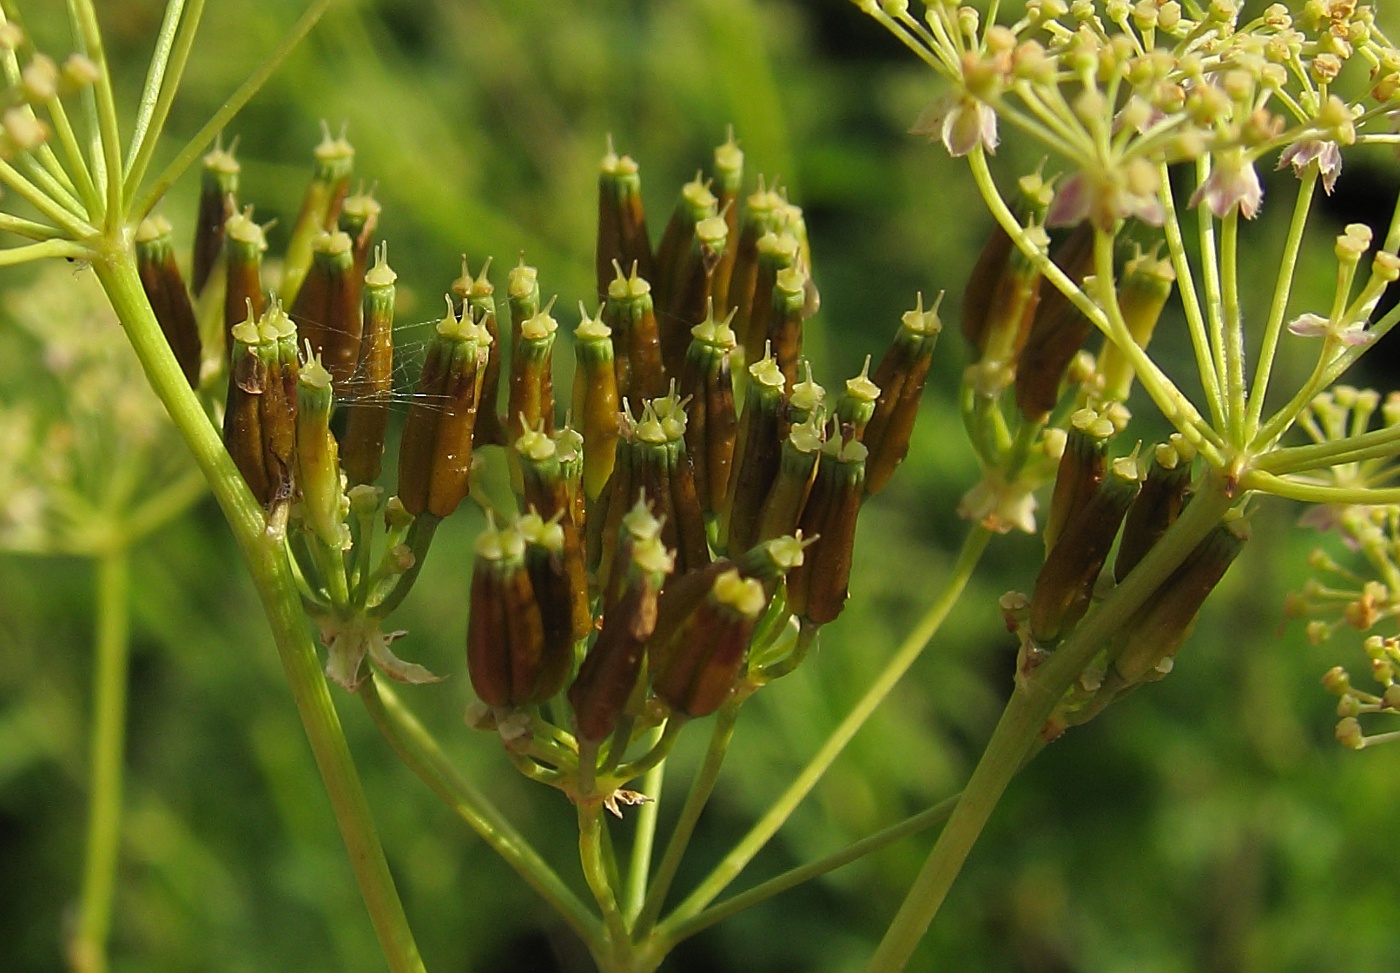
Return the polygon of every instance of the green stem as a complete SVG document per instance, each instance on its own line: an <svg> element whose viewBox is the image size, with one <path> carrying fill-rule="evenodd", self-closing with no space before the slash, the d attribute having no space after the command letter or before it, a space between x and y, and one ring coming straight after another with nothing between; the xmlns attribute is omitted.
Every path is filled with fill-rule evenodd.
<svg viewBox="0 0 1400 973"><path fill-rule="evenodd" d="M577 805L578 816L580 859L586 882L601 911L607 931L607 956L617 966L623 952L630 949L630 939L623 916L618 904L616 893L605 858L602 814L604 810L600 801L582 801Z"/></svg>
<svg viewBox="0 0 1400 973"><path fill-rule="evenodd" d="M205 475L239 545L270 624L292 695L332 806L356 879L392 973L421 973L423 965L396 890L310 634L281 537L269 533L264 512L248 490L220 438L185 379L145 299L131 251L115 240L113 249L92 262L93 267L153 387Z"/></svg>
<svg viewBox="0 0 1400 973"><path fill-rule="evenodd" d="M624 893L623 909L628 921L635 923L642 910L646 894L665 773L665 759L648 770L640 786L641 792L651 799L639 808ZM651 748L658 747L663 731L659 728L652 733Z"/></svg>
<svg viewBox="0 0 1400 973"><path fill-rule="evenodd" d="M1114 634L1155 591L1219 521L1235 500L1219 477L1212 475L1163 537L1124 580L1028 678L1020 679L953 813L866 968L867 973L891 973L905 968L1005 789L1036 742L1046 719L1071 683Z"/></svg>
<svg viewBox="0 0 1400 973"><path fill-rule="evenodd" d="M108 967L107 946L120 841L129 641L129 560L127 548L115 547L98 558L96 664L94 668L89 821L83 880L77 928L68 950L69 964L76 973L105 973Z"/></svg>
<svg viewBox="0 0 1400 973"><path fill-rule="evenodd" d="M647 892L641 911L633 926L635 937L639 940L646 937L657 921L700 816L712 793L730 743L744 697L735 695L718 710L710 742L700 767L692 782L675 828L669 839L651 887Z"/></svg>
<svg viewBox="0 0 1400 973"><path fill-rule="evenodd" d="M707 908L686 922L665 922L655 931L653 950L667 952L680 942L725 919L787 890L814 879L881 849L896 841L946 821L960 795L954 795L898 823L866 837L839 851L785 872Z"/></svg>
<svg viewBox="0 0 1400 973"><path fill-rule="evenodd" d="M1226 429L1232 443L1241 446L1247 441L1246 426L1246 392L1244 374L1244 338L1239 306L1238 283L1238 233L1239 209L1235 206L1222 221L1220 262L1222 295L1222 333L1226 366L1227 419Z"/></svg>
<svg viewBox="0 0 1400 973"><path fill-rule="evenodd" d="M380 686L380 677L376 676L360 686L358 694L373 722L403 761L540 895L548 902L593 951L601 945L597 920L530 844L489 801L466 780L442 751L433 736L402 703L388 686Z"/></svg>
<svg viewBox="0 0 1400 973"><path fill-rule="evenodd" d="M960 597L990 537L988 529L978 525L969 530L943 589L870 687L783 794L714 870L674 912L671 921L683 922L697 915L720 894L777 831L811 790L928 644Z"/></svg>
<svg viewBox="0 0 1400 973"><path fill-rule="evenodd" d="M179 89L203 12L204 0L193 0L190 11L185 15L184 0L175 0L168 7L158 38L156 52L152 59L126 161L123 191L126 199L131 199L144 177L164 127L176 93Z"/></svg>

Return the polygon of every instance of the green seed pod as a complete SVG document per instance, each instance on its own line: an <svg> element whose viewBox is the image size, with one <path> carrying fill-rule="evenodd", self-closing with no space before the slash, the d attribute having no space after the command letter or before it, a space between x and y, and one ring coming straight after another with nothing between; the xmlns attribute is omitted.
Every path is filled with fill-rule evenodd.
<svg viewBox="0 0 1400 973"><path fill-rule="evenodd" d="M1119 428L1108 415L1089 409L1081 409L1071 415L1064 448L1058 465L1050 503L1043 530L1046 553L1054 548L1065 527L1097 492L1107 470L1107 451L1111 440Z"/></svg>
<svg viewBox="0 0 1400 973"><path fill-rule="evenodd" d="M223 243L226 222L238 212L237 201L240 166L233 154L233 146L226 150L217 142L215 148L202 158L201 186L193 247L191 283L194 295L201 294L215 267L219 265Z"/></svg>
<svg viewBox="0 0 1400 973"><path fill-rule="evenodd" d="M583 436L584 492L590 505L596 504L613 471L620 428L620 401L618 396L611 329L602 320L601 315L590 317L580 302L581 319L574 341L575 364L572 397L572 415Z"/></svg>
<svg viewBox="0 0 1400 973"><path fill-rule="evenodd" d="M781 431L785 406L783 377L772 354L768 354L748 367L750 380L736 446L729 494L721 511L720 536L726 540L727 550L733 552L747 551L754 543L757 536L760 512L778 472L784 435Z"/></svg>
<svg viewBox="0 0 1400 973"><path fill-rule="evenodd" d="M667 387L667 379L661 354L658 330L650 284L637 276L635 265L630 277L624 277L620 266L611 284L602 314L603 320L612 331L617 392L620 400L638 401L663 395Z"/></svg>
<svg viewBox="0 0 1400 973"><path fill-rule="evenodd" d="M731 125L725 143L715 149L712 174L718 214L726 223L728 244L721 253L713 275L712 294L716 307L729 308L727 298L737 254L740 235L739 222L739 195L742 185L744 169L744 154L737 144Z"/></svg>
<svg viewBox="0 0 1400 973"><path fill-rule="evenodd" d="M447 313L438 324L404 428L399 461L399 496L405 509L415 517L426 511L440 518L451 514L468 492L472 455L472 435L476 410L479 367L486 357L489 334L468 316L458 321L449 296Z"/></svg>
<svg viewBox="0 0 1400 973"><path fill-rule="evenodd" d="M866 487L869 496L878 493L887 485L895 470L907 454L934 348L942 327L937 311L941 294L931 309L924 311L920 294L915 308L903 315L899 331L876 370L873 381L882 390L862 440L869 447Z"/></svg>
<svg viewBox="0 0 1400 973"><path fill-rule="evenodd" d="M749 318L745 325L747 331L738 333L740 342L745 348L757 348L764 345L773 330L772 324L778 299L776 289L778 274L798 263L799 243L796 236L784 231L780 233L768 233L759 239L757 247L757 268ZM773 352L777 358L779 349L774 347ZM784 364L779 357L780 367Z"/></svg>
<svg viewBox="0 0 1400 973"><path fill-rule="evenodd" d="M298 365L295 350L295 326L276 303L257 321L250 315L234 329L234 359L225 412L224 443L258 502L268 508L291 500L294 493L294 480Z"/></svg>
<svg viewBox="0 0 1400 973"><path fill-rule="evenodd" d="M360 303L361 286L354 278L354 257L352 240L347 234L338 232L317 234L312 246L312 263L289 314L297 325L300 339L309 344L314 354L320 357L333 377L336 391L345 394L359 359L363 325Z"/></svg>
<svg viewBox="0 0 1400 973"><path fill-rule="evenodd" d="M872 356L867 355L859 375L846 381L844 390L837 403L836 412L841 438L848 440L861 440L874 412L881 390L868 376Z"/></svg>
<svg viewBox="0 0 1400 973"><path fill-rule="evenodd" d="M995 224L969 279L962 303L962 332L969 345L976 351L977 360L1009 366L1013 363L1025 341L1038 302L1042 276L1016 247L999 223ZM1038 172L1019 180L1020 200L1017 213L1029 236L1049 243L1041 227L1052 192ZM985 389L983 394L991 394L1000 389ZM1009 367L1002 370L1008 377L1013 373Z"/></svg>
<svg viewBox="0 0 1400 973"><path fill-rule="evenodd" d="M516 528L498 529L488 516L488 526L477 542L471 593L467 643L468 672L475 693L488 705L498 708L516 708L536 701L545 668L545 640L543 619L526 563L526 540Z"/></svg>
<svg viewBox="0 0 1400 973"><path fill-rule="evenodd" d="M802 342L803 324L806 317L805 306L805 293L809 276L801 266L795 265L783 269L777 273L773 290L773 305L768 327L767 338L790 389L796 385L798 378L798 365L802 355Z"/></svg>
<svg viewBox="0 0 1400 973"><path fill-rule="evenodd" d="M817 474L818 464L824 441L824 416L820 408L801 423L793 426L783 444L778 473L760 512L759 529L755 542L760 543L782 536L792 534L797 528Z"/></svg>
<svg viewBox="0 0 1400 973"><path fill-rule="evenodd" d="M492 258L487 257L479 274L474 278L470 275L465 255L462 257L462 275L452 284L452 291L461 302L463 316L468 313L487 331L491 341L481 383L480 399L474 431L474 446L491 445L507 446L508 437L499 413L499 393L502 353L494 296L494 287L488 278Z"/></svg>
<svg viewBox="0 0 1400 973"><path fill-rule="evenodd" d="M1017 408L1029 422L1044 422L1059 400L1061 382L1070 363L1093 330L1093 324L1057 287L1045 288L1034 314L1029 334L1017 360L1015 387ZM1075 284L1080 284L1093 268L1094 230L1091 220L1080 223L1052 255L1055 263Z"/></svg>
<svg viewBox="0 0 1400 973"><path fill-rule="evenodd" d="M662 541L675 550L677 571L681 574L703 567L710 563L704 520L685 443L687 419L683 406L674 392L668 396L646 401L642 417L635 427L631 501L644 496L653 500L655 517L662 523Z"/></svg>
<svg viewBox="0 0 1400 973"><path fill-rule="evenodd" d="M594 574L597 590L606 591L616 582L614 567L619 531L633 497L633 471L640 461L638 455L642 445L635 438L635 424L625 409L619 415L619 436L615 444L615 461L611 476L600 494L595 510L589 513L587 521L587 567Z"/></svg>
<svg viewBox="0 0 1400 973"><path fill-rule="evenodd" d="M1126 516L1114 568L1116 580L1121 582L1163 535L1176 519L1185 503L1191 486L1193 449L1179 434L1173 434L1169 442L1157 445L1142 488Z"/></svg>
<svg viewBox="0 0 1400 973"><path fill-rule="evenodd" d="M537 429L523 434L514 445L522 471L526 504L544 518L558 524L561 531L561 559L570 594L570 610L571 640L584 639L592 629L592 619L588 604L588 591L580 524L574 520L574 509L562 469L555 440Z"/></svg>
<svg viewBox="0 0 1400 973"><path fill-rule="evenodd" d="M1126 687L1160 677L1165 663L1172 659L1189 634L1204 600L1219 582L1248 539L1248 521L1237 519L1222 524L1202 541L1123 628L1109 649L1110 676L1114 685Z"/></svg>
<svg viewBox="0 0 1400 973"><path fill-rule="evenodd" d="M682 263L676 291L672 295L671 305L662 316L661 342L664 365L669 376L680 376L691 339L691 328L706 321L712 301L713 274L726 245L728 229L722 218L716 216L703 219L695 225L694 237Z"/></svg>
<svg viewBox="0 0 1400 973"><path fill-rule="evenodd" d="M511 361L508 422L508 431L515 437L541 426L547 435L554 431L554 399L552 373L552 352L558 325L550 312L554 303L552 298L549 305L519 323Z"/></svg>
<svg viewBox="0 0 1400 973"><path fill-rule="evenodd" d="M642 668L646 644L656 627L657 601L663 582L674 566L674 558L660 540L660 524L646 512L645 503L639 503L639 509L629 516L633 523L627 532L635 539L628 543L624 563L625 577L619 597L606 611L600 633L589 650L567 695L574 712L578 739L597 743L610 735L636 687Z"/></svg>
<svg viewBox="0 0 1400 973"><path fill-rule="evenodd" d="M252 221L252 208L248 207L227 221L224 231L225 241L226 286L223 313L225 347L232 363L235 342L232 336L232 329L246 319L250 302L255 320L263 314L267 304L261 278L262 257L268 246L263 229Z"/></svg>
<svg viewBox="0 0 1400 973"><path fill-rule="evenodd" d="M380 475L391 401L394 363L393 330L396 294L396 275L387 263L387 244L376 249L376 263L364 277L364 327L360 359L353 382L354 406L347 410L342 462L351 486L374 483Z"/></svg>
<svg viewBox="0 0 1400 973"><path fill-rule="evenodd" d="M526 540L526 565L541 618L543 639L540 671L529 702L542 702L555 696L563 689L573 667L575 638L572 619L573 593L565 566L564 531L558 522L546 521L537 514L531 513L520 518L515 527Z"/></svg>
<svg viewBox="0 0 1400 973"><path fill-rule="evenodd" d="M344 137L332 138L328 128L323 128L323 139L314 151L313 175L304 195L301 207L287 246L280 297L285 306L295 306L299 290L312 265L313 243L318 234L335 230L342 202L347 194L354 161L354 149Z"/></svg>
<svg viewBox="0 0 1400 973"><path fill-rule="evenodd" d="M653 691L660 700L676 712L691 718L700 718L713 713L731 695L743 668L754 627L767 602L762 585L756 580L743 578L732 568L716 576L709 591L674 638L664 645L657 643L651 662Z"/></svg>
<svg viewBox="0 0 1400 973"><path fill-rule="evenodd" d="M338 444L330 428L330 419L333 406L332 377L319 358L308 351L307 361L300 370L297 394L296 478L302 500L302 518L325 547L339 551L350 547L350 532L345 520L348 508L339 460Z"/></svg>
<svg viewBox="0 0 1400 973"><path fill-rule="evenodd" d="M614 264L628 268L636 266L642 278L649 280L653 277L652 253L646 225L637 163L629 156L616 154L609 135L607 149L600 168L598 236L595 257L597 299L605 299L614 274Z"/></svg>
<svg viewBox="0 0 1400 973"><path fill-rule="evenodd" d="M135 237L138 272L144 292L164 336L182 372L192 388L199 388L202 350L198 326L191 300L174 257L171 225L163 217L155 216L142 221Z"/></svg>
<svg viewBox="0 0 1400 973"><path fill-rule="evenodd" d="M752 361L758 353L758 345L742 345L750 333L749 322L752 313L758 268L758 242L763 236L780 228L786 202L776 189L766 189L764 179L760 174L757 191L746 199L741 228L734 248L734 263L725 297L725 312L735 311L733 326L741 342L746 360Z"/></svg>
<svg viewBox="0 0 1400 973"><path fill-rule="evenodd" d="M1118 291L1119 308L1134 342L1143 350L1147 347L1174 285L1176 275L1170 261L1140 254L1127 262ZM1097 363L1104 398L1113 401L1125 401L1129 395L1135 374L1130 360L1116 344L1106 338Z"/></svg>
<svg viewBox="0 0 1400 973"><path fill-rule="evenodd" d="M695 237L695 229L702 220L717 216L718 202L699 172L694 179L683 186L679 198L656 249L653 285L656 307L669 312L675 305L675 296L682 288L685 258Z"/></svg>
<svg viewBox="0 0 1400 973"><path fill-rule="evenodd" d="M842 610L847 597L857 516L864 493L867 450L864 444L854 441L844 443L834 438L824 446L815 481L801 516L802 534L815 539L800 563L789 572L787 584L788 605L793 614L807 622L819 625L835 620Z"/></svg>
<svg viewBox="0 0 1400 973"><path fill-rule="evenodd" d="M728 488L738 427L729 361L736 346L736 338L727 321L716 321L711 304L706 320L692 329L693 338L685 360L679 393L682 398L689 401L686 446L692 465L701 507L708 514L718 514Z"/></svg>
<svg viewBox="0 0 1400 973"><path fill-rule="evenodd" d="M1029 621L1032 638L1041 646L1053 645L1082 618L1090 605L1094 586L1128 508L1139 491L1141 480L1136 458L1131 456L1114 460L1098 489L1085 505L1072 516L1047 556L1036 580L1031 599Z"/></svg>
<svg viewBox="0 0 1400 973"><path fill-rule="evenodd" d="M374 246L375 235L382 206L372 195L362 190L344 199L337 223L338 229L346 234L352 242L353 264L352 280L358 285L363 282Z"/></svg>

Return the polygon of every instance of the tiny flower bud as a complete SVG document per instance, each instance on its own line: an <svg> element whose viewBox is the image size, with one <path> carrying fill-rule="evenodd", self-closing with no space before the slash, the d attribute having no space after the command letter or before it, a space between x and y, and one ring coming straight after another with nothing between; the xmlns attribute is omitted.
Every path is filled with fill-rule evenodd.
<svg viewBox="0 0 1400 973"><path fill-rule="evenodd" d="M335 230L342 202L347 193L354 160L354 149L344 137L332 137L328 128L323 125L323 138L314 151L313 175L304 195L301 207L287 246L280 295L285 306L293 306L313 259L313 243L319 234Z"/></svg>
<svg viewBox="0 0 1400 973"><path fill-rule="evenodd" d="M606 297L616 264L625 267L637 266L642 279L651 279L653 275L651 246L648 238L637 163L629 156L617 156L609 136L607 150L601 164L599 178L599 208L598 235L595 257L597 296L600 301Z"/></svg>
<svg viewBox="0 0 1400 973"><path fill-rule="evenodd" d="M231 361L236 346L231 331L249 315L248 304L255 319L264 313L267 301L261 278L262 260L267 244L263 229L252 220L252 207L247 207L244 211L229 218L224 227L224 248L226 268L226 285L224 306L225 344Z"/></svg>
<svg viewBox="0 0 1400 973"><path fill-rule="evenodd" d="M757 357L759 345L746 343L751 333L749 322L754 306L758 269L758 242L767 234L781 229L786 202L776 189L768 190L761 175L758 190L746 200L742 228L735 248L735 260L725 298L724 312L735 311L733 327L744 350L744 358L751 362Z"/></svg>
<svg viewBox="0 0 1400 973"><path fill-rule="evenodd" d="M234 331L233 363L224 420L224 443L258 502L268 508L292 500L294 488L298 362L295 326L276 303L256 321L249 315Z"/></svg>
<svg viewBox="0 0 1400 973"><path fill-rule="evenodd" d="M347 389L359 359L363 323L360 302L361 285L354 280L354 258L352 240L346 233L320 233L313 239L311 265L289 314L297 324L300 340L309 343L313 354L319 356L333 377L336 389L343 394Z"/></svg>
<svg viewBox="0 0 1400 973"><path fill-rule="evenodd" d="M712 286L712 295L715 305L720 308L727 308L727 297L740 239L739 214L739 195L742 185L744 169L744 154L738 145L731 125L725 143L715 149L713 173L718 213L726 225L727 244L719 256L719 261L714 271Z"/></svg>
<svg viewBox="0 0 1400 973"><path fill-rule="evenodd" d="M556 524L560 532L559 558L570 599L570 639L577 640L586 637L592 627L580 524L575 521L573 507L555 441L537 429L524 433L513 445L522 469L526 505L538 511L540 516Z"/></svg>
<svg viewBox="0 0 1400 973"><path fill-rule="evenodd" d="M193 248L191 286L193 294L200 295L219 260L224 240L225 224L238 213L237 201L240 167L231 149L225 150L220 143L215 148L203 157L200 193Z"/></svg>
<svg viewBox="0 0 1400 973"><path fill-rule="evenodd" d="M397 274L387 264L387 245L377 249L375 265L365 275L363 305L364 330L360 358L353 382L354 406L347 411L342 463L351 485L372 483L379 478L388 422L394 368L393 331L396 294L395 283Z"/></svg>
<svg viewBox="0 0 1400 973"><path fill-rule="evenodd" d="M731 569L716 576L709 592L669 644L655 646L652 663L654 692L661 701L677 712L692 718L704 717L715 711L730 695L743 667L753 629L767 602L762 586L757 580L742 578L737 570Z"/></svg>
<svg viewBox="0 0 1400 973"><path fill-rule="evenodd" d="M474 446L507 444L507 434L499 413L499 391L502 355L493 286L488 277L492 259L487 257L476 278L471 277L464 254L462 275L453 283L452 292L462 303L462 315L470 313L490 337L489 350L481 381L478 410L473 436Z"/></svg>
<svg viewBox="0 0 1400 973"><path fill-rule="evenodd" d="M519 707L535 701L544 669L544 624L529 572L525 566L525 539L517 528L497 529L492 519L477 542L471 592L467 645L468 672L475 692L490 707Z"/></svg>
<svg viewBox="0 0 1400 973"><path fill-rule="evenodd" d="M610 284L602 315L604 321L612 331L617 392L620 400L653 398L664 394L667 383L662 360L658 330L650 284L638 276L635 264L631 276L625 277L621 267L616 267L616 276Z"/></svg>
<svg viewBox="0 0 1400 973"><path fill-rule="evenodd" d="M867 455L866 445L855 441L844 443L834 438L825 445L810 495L801 514L802 534L817 538L800 563L789 572L787 586L789 608L796 616L817 625L835 620L842 610L847 596L857 516L864 495Z"/></svg>
<svg viewBox="0 0 1400 973"><path fill-rule="evenodd" d="M1114 567L1114 576L1120 583L1163 535L1175 520L1185 503L1192 481L1190 454L1176 435L1177 442L1157 445L1141 491L1129 509L1124 522L1123 533Z"/></svg>
<svg viewBox="0 0 1400 973"><path fill-rule="evenodd" d="M1093 325L1058 288L1052 287L1045 290L1035 311L1029 334L1018 360L1016 376L1016 402L1019 410L1028 421L1043 423L1059 399L1061 381L1068 365L1093 329ZM1052 258L1073 282L1080 284L1092 266L1094 231L1090 222L1081 222L1056 250Z"/></svg>
<svg viewBox="0 0 1400 973"><path fill-rule="evenodd" d="M784 377L770 353L748 367L750 378L735 450L729 497L722 511L720 536L727 540L727 549L732 552L746 551L753 546L757 536L760 510L777 475L781 455L784 402Z"/></svg>
<svg viewBox="0 0 1400 973"><path fill-rule="evenodd" d="M836 414L840 436L845 439L861 440L866 427L872 418L881 390L868 376L872 356L867 355L859 375L846 381L844 390L837 403Z"/></svg>
<svg viewBox="0 0 1400 973"><path fill-rule="evenodd" d="M542 426L545 433L553 433L555 411L552 372L552 351L559 323L550 314L553 304L552 298L548 306L520 321L516 330L511 365L509 397L509 410L507 416L508 431L515 436Z"/></svg>
<svg viewBox="0 0 1400 973"><path fill-rule="evenodd" d="M756 543L791 534L796 530L811 491L824 441L824 412L819 409L802 422L793 426L783 444L778 473L761 509Z"/></svg>
<svg viewBox="0 0 1400 973"><path fill-rule="evenodd" d="M675 295L682 289L681 279L684 273L685 254L690 250L698 223L718 214L718 200L698 173L696 178L684 186L656 250L653 282L655 306L669 311L674 308Z"/></svg>
<svg viewBox="0 0 1400 973"><path fill-rule="evenodd" d="M672 377L680 375L691 338L690 329L705 320L713 301L713 278L722 254L728 249L728 226L720 216L712 216L695 223L693 238L681 261L670 302L661 318L662 325L660 334L663 362L667 374Z"/></svg>
<svg viewBox="0 0 1400 973"><path fill-rule="evenodd" d="M867 493L872 496L884 488L907 453L933 351L942 326L937 311L942 298L941 293L930 309L925 312L920 293L915 308L903 315L899 331L876 370L873 381L882 390L862 440L870 450L864 473Z"/></svg>
<svg viewBox="0 0 1400 973"><path fill-rule="evenodd" d="M318 357L310 353L308 348L307 362L300 370L297 394L296 478L302 499L302 515L306 523L322 544L334 551L349 549L351 532L343 520L348 509L342 484L338 445L330 429L330 418L333 404L332 377Z"/></svg>
<svg viewBox="0 0 1400 973"><path fill-rule="evenodd" d="M620 405L617 389L611 329L602 320L601 315L590 317L580 302L581 321L576 331L574 344L575 364L572 398L572 416L583 437L583 482L585 495L590 505L598 500L613 471L620 428Z"/></svg>
<svg viewBox="0 0 1400 973"><path fill-rule="evenodd" d="M692 464L701 507L706 513L715 514L721 509L728 487L738 427L730 367L730 361L737 342L728 322L715 320L712 307L706 320L692 329L693 338L684 363L679 394L689 402L686 432L686 448Z"/></svg>

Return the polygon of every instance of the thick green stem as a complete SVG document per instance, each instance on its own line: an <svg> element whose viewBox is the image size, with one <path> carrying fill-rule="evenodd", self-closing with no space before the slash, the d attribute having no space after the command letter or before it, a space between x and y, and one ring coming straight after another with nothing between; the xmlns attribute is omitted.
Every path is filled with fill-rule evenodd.
<svg viewBox="0 0 1400 973"><path fill-rule="evenodd" d="M461 775L442 751L433 737L401 702L388 686L381 686L377 676L363 683L358 693L373 722L403 761L531 886L549 903L593 951L602 944L597 920L529 843L490 802Z"/></svg>
<svg viewBox="0 0 1400 973"><path fill-rule="evenodd" d="M608 945L604 954L598 957L601 965L604 959L621 970L625 954L630 951L630 938L619 906L606 855L602 804L598 801L585 801L578 804L578 816L580 859L586 881L602 913L607 932Z"/></svg>
<svg viewBox="0 0 1400 973"><path fill-rule="evenodd" d="M423 966L389 869L303 614L299 593L280 537L269 531L263 510L255 501L175 360L146 301L128 241L109 241L112 249L94 259L92 265L152 385L207 478L240 547L265 610L292 694L347 849L353 871L392 973L421 973Z"/></svg>
<svg viewBox="0 0 1400 973"><path fill-rule="evenodd" d="M76 931L68 947L69 964L76 973L105 973L108 967L106 948L111 916L120 840L127 691L127 668L129 644L129 555L123 546L102 554L98 561L96 658L94 671L89 816L82 890Z"/></svg>
<svg viewBox="0 0 1400 973"><path fill-rule="evenodd" d="M648 770L640 785L640 791L650 799L639 807L624 893L623 910L629 922L635 923L642 910L646 894L665 773L664 758ZM659 746L663 731L659 729L653 732L651 743L652 748Z"/></svg>
<svg viewBox="0 0 1400 973"><path fill-rule="evenodd" d="M874 682L788 788L739 843L675 911L670 921L680 923L697 915L717 897L772 837L822 777L850 741L921 653L961 595L990 537L990 532L979 525L970 529L943 589Z"/></svg>
<svg viewBox="0 0 1400 973"><path fill-rule="evenodd" d="M1082 622L1039 668L1017 685L957 805L903 903L866 968L867 973L894 973L905 968L1005 789L1035 743L1046 720L1071 683L1114 634L1155 591L1220 520L1235 501L1222 480L1211 475L1171 528L1106 600Z"/></svg>

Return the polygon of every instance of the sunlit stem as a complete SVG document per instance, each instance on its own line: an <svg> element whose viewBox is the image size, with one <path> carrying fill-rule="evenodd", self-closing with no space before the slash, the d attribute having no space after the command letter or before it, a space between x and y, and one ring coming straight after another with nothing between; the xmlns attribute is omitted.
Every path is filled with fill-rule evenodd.
<svg viewBox="0 0 1400 973"><path fill-rule="evenodd" d="M1400 441L1400 426L1391 426L1343 439L1270 450L1256 460L1254 466L1264 472L1283 475L1317 470L1342 464L1392 458Z"/></svg>
<svg viewBox="0 0 1400 973"><path fill-rule="evenodd" d="M42 259L58 257L76 260L87 260L91 255L91 251L83 246L64 239L51 239L42 242L14 247L0 248L0 266L9 266Z"/></svg>
<svg viewBox="0 0 1400 973"><path fill-rule="evenodd" d="M1321 503L1382 505L1400 503L1400 487L1380 488L1350 488L1291 480L1261 471L1251 471L1240 480L1241 487L1307 503Z"/></svg>
<svg viewBox="0 0 1400 973"><path fill-rule="evenodd" d="M120 130L109 68L106 58L105 43L98 24L93 0L70 0L70 7L81 35L86 54L97 66L97 78L92 87L96 102L98 128L97 143L102 169L105 176L105 210L101 215L104 229L113 230L120 224L125 214L123 210ZM89 217L96 218L99 214L90 212Z"/></svg>
<svg viewBox="0 0 1400 973"><path fill-rule="evenodd" d="M1170 184L1170 175L1164 163L1160 169L1161 183L1160 196L1164 214L1163 228L1171 261L1177 276L1177 287L1181 298L1198 371L1213 424L1222 429L1225 423L1220 378L1211 355L1207 325L1203 314L1191 264L1188 258Z"/></svg>
<svg viewBox="0 0 1400 973"><path fill-rule="evenodd" d="M0 232L7 232L30 239L38 241L44 241L64 236L63 231L46 224L0 212Z"/></svg>
<svg viewBox="0 0 1400 973"><path fill-rule="evenodd" d="M1293 215L1281 258L1268 319L1266 323L1254 380L1249 396L1245 429L1247 437L1252 439L1257 433L1285 316L1301 244L1318 178L1317 166L1309 166L1303 176L1295 203Z"/></svg>
<svg viewBox="0 0 1400 973"><path fill-rule="evenodd" d="M93 227L51 198L8 162L0 159L0 182L38 210L42 215L61 228L73 239L80 240L92 236L95 231Z"/></svg>
<svg viewBox="0 0 1400 973"><path fill-rule="evenodd" d="M1201 204L1196 210L1202 275L1206 304L1206 318L1214 372L1224 384L1222 405L1224 413L1222 429L1228 429L1230 424L1230 401L1229 374L1224 358L1224 328L1218 254L1217 256L1214 218L1209 208ZM1197 164L1197 185L1204 185L1210 175L1210 156L1203 153Z"/></svg>
<svg viewBox="0 0 1400 973"><path fill-rule="evenodd" d="M132 218L137 221L143 218L183 172L205 152L215 137L259 90L335 0L314 0L265 60L235 91L186 144L172 161L136 199L131 206Z"/></svg>
<svg viewBox="0 0 1400 973"><path fill-rule="evenodd" d="M184 13L185 0L170 0L160 31L143 92L127 157L123 193L126 200L130 201L143 179L163 129L176 93L179 89L203 12L204 0L192 0L188 13Z"/></svg>
<svg viewBox="0 0 1400 973"><path fill-rule="evenodd" d="M1222 331L1226 368L1227 411L1228 417L1226 429L1233 445L1242 446L1246 440L1245 421L1244 338L1239 303L1238 280L1238 233L1239 209L1235 206L1222 221L1221 243Z"/></svg>

